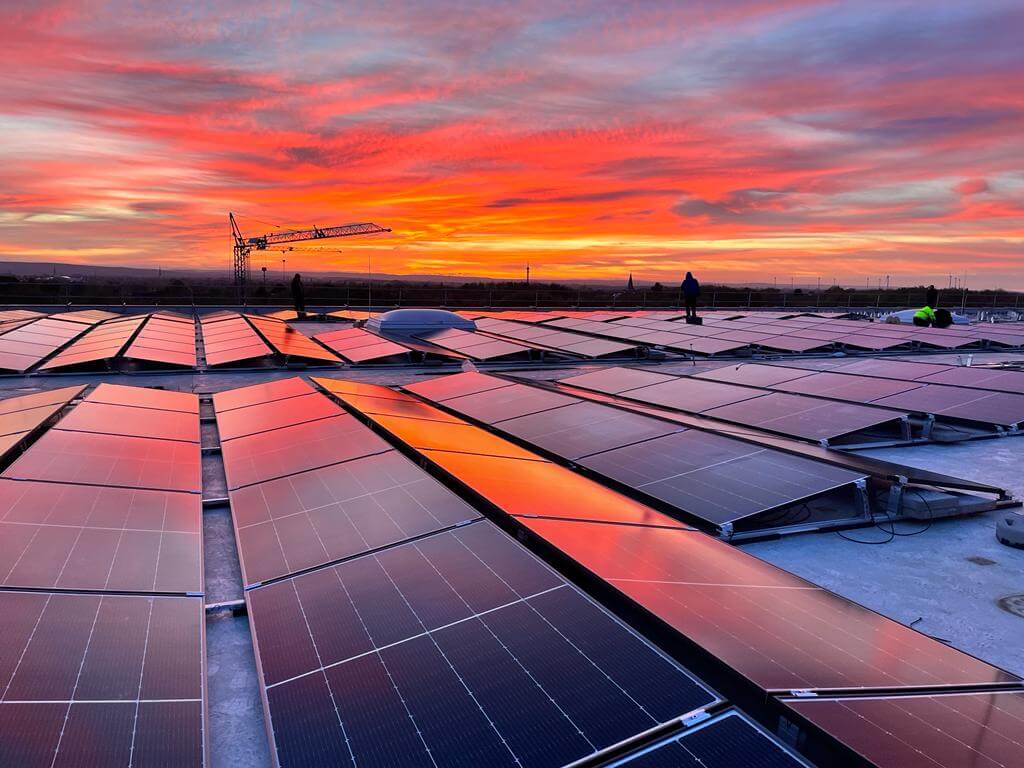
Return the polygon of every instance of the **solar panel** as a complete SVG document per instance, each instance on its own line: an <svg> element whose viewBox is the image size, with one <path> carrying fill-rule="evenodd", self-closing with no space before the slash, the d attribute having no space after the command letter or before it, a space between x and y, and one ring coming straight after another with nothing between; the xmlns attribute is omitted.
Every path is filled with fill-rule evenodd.
<svg viewBox="0 0 1024 768"><path fill-rule="evenodd" d="M312 381L330 392L343 396L354 395L377 399L390 399L411 402L417 402L407 394L387 387L344 379L320 377L312 377Z"/></svg>
<svg viewBox="0 0 1024 768"><path fill-rule="evenodd" d="M444 400L445 406L460 413L487 423L548 410L580 402L578 399L564 395L519 384Z"/></svg>
<svg viewBox="0 0 1024 768"><path fill-rule="evenodd" d="M248 584L266 581L429 533L479 517L478 513L406 458L391 450L377 455L250 486L231 492L230 497L244 580Z"/></svg>
<svg viewBox="0 0 1024 768"><path fill-rule="evenodd" d="M272 430L282 427L313 421L343 414L343 410L322 394L314 392L310 394L289 398L283 406L279 400L247 406L217 413L217 426L221 440L225 441L244 436Z"/></svg>
<svg viewBox="0 0 1024 768"><path fill-rule="evenodd" d="M351 328L346 330L330 332L314 336L315 339L328 347L350 363L368 362L374 360L383 360L402 355L408 357L410 349L402 345L359 328Z"/></svg>
<svg viewBox="0 0 1024 768"><path fill-rule="evenodd" d="M40 427L49 419L61 411L65 406L64 402L32 408L14 411L0 415L0 435L25 434Z"/></svg>
<svg viewBox="0 0 1024 768"><path fill-rule="evenodd" d="M4 617L4 642L0 650L0 679L5 682L0 700L0 766L59 766L164 765L185 768L205 765L203 601L195 598L38 593L0 591L0 612Z"/></svg>
<svg viewBox="0 0 1024 768"><path fill-rule="evenodd" d="M461 422L443 422L426 419L413 419L376 414L372 414L374 422L390 432L401 435L404 442L414 448L422 450L451 451L455 452L541 461L541 457L504 439L472 425Z"/></svg>
<svg viewBox="0 0 1024 768"><path fill-rule="evenodd" d="M225 441L222 445L222 453L229 490L236 488L389 450L390 446L352 416L348 414Z"/></svg>
<svg viewBox="0 0 1024 768"><path fill-rule="evenodd" d="M196 366L195 329L194 323L188 318L169 318L153 314L141 329L124 353L124 357L171 365L191 367Z"/></svg>
<svg viewBox="0 0 1024 768"><path fill-rule="evenodd" d="M581 402L551 410L496 422L499 429L570 460L629 444L636 443L682 430L681 426L591 402ZM447 405L453 408L457 401L448 401Z"/></svg>
<svg viewBox="0 0 1024 768"><path fill-rule="evenodd" d="M200 442L199 421L196 414L181 412L95 402L86 399L60 420L58 428L62 430L141 437L165 440L176 440L196 443Z"/></svg>
<svg viewBox="0 0 1024 768"><path fill-rule="evenodd" d="M1 479L0 484L0 586L51 589L195 593L202 592L201 502L197 494L147 491L105 487Z"/></svg>
<svg viewBox="0 0 1024 768"><path fill-rule="evenodd" d="M300 377L288 378L215 393L212 397L213 404L218 414L234 409L246 407L257 404L271 402L314 393L316 390Z"/></svg>
<svg viewBox="0 0 1024 768"><path fill-rule="evenodd" d="M1024 396L1010 393L990 393L980 390L932 384L920 388L878 400L875 404L893 408L902 408L908 411L940 415L946 417L1012 427L1024 421Z"/></svg>
<svg viewBox="0 0 1024 768"><path fill-rule="evenodd" d="M715 382L682 377L670 381L630 390L621 394L628 398L694 413L700 413L719 406L735 403L765 396L764 391Z"/></svg>
<svg viewBox="0 0 1024 768"><path fill-rule="evenodd" d="M198 445L176 441L68 431L54 429L44 435L1 475L10 478L162 490L199 492L201 488L200 453Z"/></svg>
<svg viewBox="0 0 1024 768"><path fill-rule="evenodd" d="M1018 678L697 532L523 518L520 523L765 691L824 690L1018 684Z"/></svg>
<svg viewBox="0 0 1024 768"><path fill-rule="evenodd" d="M1008 371L962 366L957 366L936 374L927 375L917 380L922 382L972 387L989 390L1024 394L1024 373L1013 371Z"/></svg>
<svg viewBox="0 0 1024 768"><path fill-rule="evenodd" d="M682 528L686 526L670 517L560 466L552 463L462 453L427 450L424 455L505 513L514 516L563 518L622 524Z"/></svg>
<svg viewBox="0 0 1024 768"><path fill-rule="evenodd" d="M703 415L710 417L752 426L807 440L832 440L855 433L891 425L907 414L900 412L851 403L841 403L828 400L784 393L772 393L761 397L704 411Z"/></svg>
<svg viewBox="0 0 1024 768"><path fill-rule="evenodd" d="M706 379L733 384L760 387L768 387L803 377L810 376L811 372L787 367L744 363L739 365L728 365L694 375L695 379Z"/></svg>
<svg viewBox="0 0 1024 768"><path fill-rule="evenodd" d="M122 319L94 326L78 339L41 365L39 370L45 370L97 363L117 357L134 333L145 320L147 316L141 316Z"/></svg>
<svg viewBox="0 0 1024 768"><path fill-rule="evenodd" d="M603 369L580 375L572 376L561 379L561 383L592 390L614 394L641 387L674 380L675 377L646 370L616 367ZM420 393L430 397L428 393Z"/></svg>
<svg viewBox="0 0 1024 768"><path fill-rule="evenodd" d="M470 372L447 376L440 376L404 386L404 390L434 401L441 402L453 398L514 385L510 382L483 374Z"/></svg>
<svg viewBox="0 0 1024 768"><path fill-rule="evenodd" d="M717 526L773 509L792 505L861 480L864 476L835 467L698 430L690 430L599 453L579 460L581 465L687 512Z"/></svg>
<svg viewBox="0 0 1024 768"><path fill-rule="evenodd" d="M865 762L880 768L958 768L962 766L1018 766L1024 749L1024 694L1018 691L879 697L791 699L785 702L788 707L847 746Z"/></svg>
<svg viewBox="0 0 1024 768"><path fill-rule="evenodd" d="M86 401L157 409L195 414L199 414L199 400L197 396L190 393L143 387L125 386L102 382L87 396Z"/></svg>
<svg viewBox="0 0 1024 768"><path fill-rule="evenodd" d="M336 355L318 344L304 334L291 327L285 322L271 318L249 315L247 318L273 348L278 353L288 358L297 357L321 362L336 363L341 361Z"/></svg>
<svg viewBox="0 0 1024 768"><path fill-rule="evenodd" d="M800 768L810 765L737 711L731 710L689 729L682 735L657 744L637 755L611 764L612 768L732 768L739 766L746 768Z"/></svg>
<svg viewBox="0 0 1024 768"><path fill-rule="evenodd" d="M885 397L919 388L921 384L910 382L901 382L897 380L846 375L841 373L821 372L782 382L774 385L775 389L800 394L817 395L856 402L869 403Z"/></svg>
<svg viewBox="0 0 1024 768"><path fill-rule="evenodd" d="M247 592L276 753L280 765L333 765L560 766L717 699L709 690L485 521Z"/></svg>

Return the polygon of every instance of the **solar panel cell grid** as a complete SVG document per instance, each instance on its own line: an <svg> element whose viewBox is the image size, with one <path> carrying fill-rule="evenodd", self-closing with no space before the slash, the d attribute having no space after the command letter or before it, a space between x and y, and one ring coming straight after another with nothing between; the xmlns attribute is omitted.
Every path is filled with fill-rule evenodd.
<svg viewBox="0 0 1024 768"><path fill-rule="evenodd" d="M388 444L350 415L342 415L227 441L221 446L229 490L239 487L390 450Z"/></svg>
<svg viewBox="0 0 1024 768"><path fill-rule="evenodd" d="M547 410L580 402L576 398L519 384L509 386L449 399L444 401L445 406L471 417L488 423Z"/></svg>
<svg viewBox="0 0 1024 768"><path fill-rule="evenodd" d="M925 696L875 697L841 699L787 700L787 706L846 745L866 761L880 768L955 768L959 766L985 766L993 768L1017 765L1024 750L1024 695L1019 692L1004 692Z"/></svg>
<svg viewBox="0 0 1024 768"><path fill-rule="evenodd" d="M341 415L344 411L322 394L314 392L310 394L288 398L286 406L282 407L279 401L266 402L221 412L217 414L217 426L221 440L225 441L244 436L273 430L283 427Z"/></svg>
<svg viewBox="0 0 1024 768"><path fill-rule="evenodd" d="M412 765L434 761L439 765L558 766L715 699L714 695L486 523L478 523L248 593L279 760L283 766L330 757L338 765ZM381 719L389 723L387 739L378 737Z"/></svg>
<svg viewBox="0 0 1024 768"><path fill-rule="evenodd" d="M239 543L244 577L247 584L265 581L436 531L479 517L478 513L403 456L393 451L248 487L231 493L232 510Z"/></svg>
<svg viewBox="0 0 1024 768"><path fill-rule="evenodd" d="M0 584L7 586L91 590L194 593L202 591L200 522L202 505L196 494L142 491L119 488L0 480Z"/></svg>
<svg viewBox="0 0 1024 768"><path fill-rule="evenodd" d="M286 357L296 357L312 360L335 363L340 361L336 355L322 347L304 334L281 321L257 316L248 316L249 320L276 352Z"/></svg>
<svg viewBox="0 0 1024 768"><path fill-rule="evenodd" d="M203 716L203 607L201 599L189 598L33 593L0 591L0 611L5 617L5 645L0 657L0 678L6 683L0 701L0 765L34 766L127 765L135 742L144 754L166 760L163 764L186 767L204 765Z"/></svg>
<svg viewBox="0 0 1024 768"><path fill-rule="evenodd" d="M76 407L59 422L58 429L79 432L86 432L111 435L121 435L198 443L200 439L199 422L196 414L112 404L91 401L87 399Z"/></svg>
<svg viewBox="0 0 1024 768"><path fill-rule="evenodd" d="M3 477L36 480L197 492L201 490L200 456L198 446L192 443L144 438L54 430L50 430L3 473Z"/></svg>

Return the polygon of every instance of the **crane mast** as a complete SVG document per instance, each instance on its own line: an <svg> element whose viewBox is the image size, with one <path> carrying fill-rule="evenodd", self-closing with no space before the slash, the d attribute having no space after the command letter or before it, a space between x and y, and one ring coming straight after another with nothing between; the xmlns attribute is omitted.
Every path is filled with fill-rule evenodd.
<svg viewBox="0 0 1024 768"><path fill-rule="evenodd" d="M249 256L252 250L265 250L271 246L288 243L321 239L345 237L391 232L391 228L384 228L372 223L355 223L323 228L315 227L305 230L284 230L253 237L245 237L241 232L234 214L229 211L229 221L233 242L233 264L234 280L239 303L243 303L247 296L250 275Z"/></svg>

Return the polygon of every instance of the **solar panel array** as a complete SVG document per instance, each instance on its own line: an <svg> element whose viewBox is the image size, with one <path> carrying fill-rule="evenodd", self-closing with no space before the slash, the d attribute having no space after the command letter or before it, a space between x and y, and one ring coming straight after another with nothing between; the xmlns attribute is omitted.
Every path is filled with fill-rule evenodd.
<svg viewBox="0 0 1024 768"><path fill-rule="evenodd" d="M294 358L331 363L339 362L338 357L280 319L255 315L245 315L248 320L264 338L276 353L287 359Z"/></svg>
<svg viewBox="0 0 1024 768"><path fill-rule="evenodd" d="M864 475L736 440L727 436L695 430L655 418L472 372L410 385L406 389L443 405L446 409L485 423L499 431L618 482L704 522L711 529L802 503L810 499L863 481ZM493 472L496 484L506 472L496 467ZM487 388L467 395L469 385Z"/></svg>
<svg viewBox="0 0 1024 768"><path fill-rule="evenodd" d="M349 328L317 334L313 338L336 353L349 364L381 362L409 361L411 351L408 347L360 328Z"/></svg>
<svg viewBox="0 0 1024 768"><path fill-rule="evenodd" d="M270 347L266 344L250 323L241 314L233 312L217 312L200 318L200 323L207 366L213 366L265 357L272 354Z"/></svg>
<svg viewBox="0 0 1024 768"><path fill-rule="evenodd" d="M194 368L197 362L195 337L196 333L195 324L193 318L167 313L159 313L151 316L124 353L125 358L147 361L161 364Z"/></svg>
<svg viewBox="0 0 1024 768"><path fill-rule="evenodd" d="M14 320L11 329L0 335L0 369L18 372L24 372L32 368L77 337L87 329L79 323L45 317L25 322Z"/></svg>
<svg viewBox="0 0 1024 768"><path fill-rule="evenodd" d="M719 382L758 381L760 386L789 394L771 397L812 396L891 409L899 413L917 413L948 421L964 421L1016 430L1024 423L1024 374L891 360L862 360L833 367L826 371L792 368L777 365L745 364L738 367L729 366L698 374L694 378ZM640 390L624 393L629 398Z"/></svg>
<svg viewBox="0 0 1024 768"><path fill-rule="evenodd" d="M984 764L1011 765L1006 759L1019 745L1019 716L1014 714L1022 680L855 604L695 530L656 524L660 513L649 509L649 521L626 525L595 521L589 496L580 487L556 499L557 516L545 511L547 488L522 472L524 466L543 462L523 459L503 475L503 484L482 482L477 467L495 456L465 454L454 444L444 449L416 449L427 461L507 513L523 528L673 631L691 648L714 659L755 687L819 726L839 742L880 765L930 765L913 750L940 756L943 752L927 742L932 733L915 722L925 712L940 713L972 698L979 703L958 707L968 721L960 724L951 712L932 729L972 737L940 765ZM388 417L362 411L356 403L395 398L349 382L318 379L351 407L413 449L418 433L409 424L423 419ZM660 766L701 765L702 747L682 736L613 765ZM453 376L450 392L442 378L418 386L435 397L453 394L445 403L492 385L480 374L465 381ZM715 760L758 734L742 727L731 737L708 733L706 746ZM981 705L1001 698L1006 702L997 717L984 716ZM874 716L867 701L900 693ZM753 758L732 758L731 764L759 765ZM495 489L523 486L518 495ZM915 711L918 697L931 701ZM579 483L596 485L581 476ZM439 418L432 423L449 427Z"/></svg>
<svg viewBox="0 0 1024 768"><path fill-rule="evenodd" d="M713 376L673 376L660 373L621 368L611 368L564 378L561 383L586 390L610 394L633 401L713 418L717 420L759 429L803 440L825 443L866 443L911 437L908 413L892 407L884 408L852 403L838 403L826 397L770 392L752 385L753 373L744 371L735 383L727 383Z"/></svg>
<svg viewBox="0 0 1024 768"><path fill-rule="evenodd" d="M637 345L599 339L555 328L528 325L518 322L493 318L481 318L476 321L477 329L491 335L543 350L547 350L571 356L592 359L616 356L635 356L638 350Z"/></svg>
<svg viewBox="0 0 1024 768"><path fill-rule="evenodd" d="M39 370L50 370L98 363L116 358L123 350L131 338L147 319L146 315L132 317L120 318L94 326L55 356L46 361Z"/></svg>
<svg viewBox="0 0 1024 768"><path fill-rule="evenodd" d="M635 311L547 312L467 312L467 316L492 321L512 321L562 329L598 337L623 341L649 347L655 346L679 353L705 355L727 355L751 350L793 354L839 350L855 352L903 349L957 349L989 346L1024 347L1024 328L1017 324L980 324L937 329L854 320L846 316L816 315L812 313L732 312L702 312L703 326L686 324L679 312Z"/></svg>
<svg viewBox="0 0 1024 768"><path fill-rule="evenodd" d="M0 612L4 617L0 653L0 766L201 766L206 764L204 604L202 594L201 521L198 444L188 440L198 432L198 400L195 396L103 384L0 475ZM166 478L189 479L187 493ZM125 433L158 434L159 438L126 437ZM197 429L189 430L178 417L190 419Z"/></svg>
<svg viewBox="0 0 1024 768"><path fill-rule="evenodd" d="M297 378L215 394L218 427L235 437L222 438L249 606L275 759L279 765L456 765L561 766L718 700L708 688L566 582L430 476L350 416L332 415L310 397L333 403ZM344 420L347 441L303 442L304 458L285 475L277 457L260 448L292 440L287 431L322 426ZM340 383L357 398L395 403L409 397L368 385ZM267 431L251 434L254 423ZM274 413L293 414L282 421Z"/></svg>
<svg viewBox="0 0 1024 768"><path fill-rule="evenodd" d="M512 358L531 358L532 348L514 342L501 340L478 332L450 328L416 335L417 339L475 361L487 361Z"/></svg>
<svg viewBox="0 0 1024 768"><path fill-rule="evenodd" d="M86 386L82 385L39 392L27 395L12 397L0 400L0 460L6 459L15 449L61 412L71 400L81 394Z"/></svg>

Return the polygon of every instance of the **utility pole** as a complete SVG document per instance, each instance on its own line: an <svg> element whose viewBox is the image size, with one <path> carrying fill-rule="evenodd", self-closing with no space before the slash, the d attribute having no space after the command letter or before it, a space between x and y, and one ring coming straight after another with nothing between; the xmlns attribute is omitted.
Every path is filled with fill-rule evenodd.
<svg viewBox="0 0 1024 768"><path fill-rule="evenodd" d="M285 267L286 263L286 259L282 258L281 262L282 264L282 280L283 282L287 282L286 277L286 272Z"/></svg>
<svg viewBox="0 0 1024 768"><path fill-rule="evenodd" d="M267 269L267 267L263 265L262 269L263 287L265 293L266 291Z"/></svg>
<svg viewBox="0 0 1024 768"><path fill-rule="evenodd" d="M526 268L526 284L529 285L530 283L530 265L527 261Z"/></svg>

